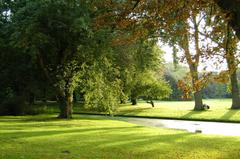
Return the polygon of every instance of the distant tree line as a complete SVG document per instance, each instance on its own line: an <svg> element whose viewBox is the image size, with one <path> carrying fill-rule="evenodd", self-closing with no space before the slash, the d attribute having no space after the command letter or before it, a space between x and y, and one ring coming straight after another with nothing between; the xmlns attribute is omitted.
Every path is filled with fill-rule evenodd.
<svg viewBox="0 0 240 159"><path fill-rule="evenodd" d="M179 87L178 86L178 81L184 79L185 81L185 77L188 73L189 72L187 67L186 66L178 65L177 68L175 68L173 63L168 63L166 66L166 70L164 74L166 81L168 81L169 85L171 86L172 92L168 99L167 97L166 100L175 100L179 101L186 100L193 100L193 96L191 94L190 98L184 98L184 91ZM210 80L203 89L202 92L203 98L205 99L209 99L228 98L232 98L230 81L229 79L226 81L221 82L214 80ZM238 80L240 77L240 73L239 68L237 72ZM216 72L212 74L215 74L216 76L220 73L218 72ZM240 82L237 84L240 85Z"/></svg>

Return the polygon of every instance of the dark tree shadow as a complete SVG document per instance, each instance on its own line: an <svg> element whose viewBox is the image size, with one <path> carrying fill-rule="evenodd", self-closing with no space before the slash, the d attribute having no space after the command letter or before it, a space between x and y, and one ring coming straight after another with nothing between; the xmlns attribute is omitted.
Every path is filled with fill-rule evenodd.
<svg viewBox="0 0 240 159"><path fill-rule="evenodd" d="M239 113L239 110L234 110L228 109L228 110L223 116L222 115L220 119L229 119L234 116L238 111Z"/></svg>
<svg viewBox="0 0 240 159"><path fill-rule="evenodd" d="M182 158L240 158L240 147L238 146L240 142L237 138L205 135L191 133L187 133L183 131L173 131L169 130L163 131L163 129L155 128L150 128L146 129L146 127L136 125L128 126L124 126L95 127L96 125L85 125L81 126L81 123L75 123L74 127L67 129L65 125L60 125L56 130L56 122L50 122L48 126L53 126L53 129L44 125L40 125L41 130L32 130L31 127L35 128L36 121L29 127L17 124L25 124L21 122L16 124L10 123L6 128L10 131L5 131L0 134L0 143L3 147L8 145L14 143L14 147L23 147L26 149L32 146L32 151L43 158L47 158L47 153L54 153L55 158L127 158L131 159L138 158L142 159L151 158L174 158L172 159ZM14 131L16 126L21 126L26 129L23 131ZM2 158L11 158L11 154L2 153ZM186 116L189 116L200 112L192 112ZM45 145L52 145L51 150L47 150L48 146ZM66 152L68 156L62 156L62 152ZM221 154L221 156L217 156L216 153ZM23 153L23 151L19 151L19 153ZM96 121L97 124L100 121ZM85 151L79 151L83 149Z"/></svg>
<svg viewBox="0 0 240 159"><path fill-rule="evenodd" d="M206 110L198 111L197 111L192 110L186 114L181 117L184 118L190 118L194 115L201 114L205 112L206 112ZM208 109L208 111L209 111L209 110Z"/></svg>

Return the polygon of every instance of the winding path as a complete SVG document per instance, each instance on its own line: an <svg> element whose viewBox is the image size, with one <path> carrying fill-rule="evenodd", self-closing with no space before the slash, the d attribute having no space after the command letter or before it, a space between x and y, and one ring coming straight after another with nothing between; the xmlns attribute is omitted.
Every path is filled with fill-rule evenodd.
<svg viewBox="0 0 240 159"><path fill-rule="evenodd" d="M215 122L195 121L175 120L155 119L142 118L126 117L116 117L118 121L119 120L125 121L127 122L145 126L151 126L165 128L177 129L181 130L185 130L189 132L195 133L212 134L216 135L235 136L240 136L240 123L233 123Z"/></svg>

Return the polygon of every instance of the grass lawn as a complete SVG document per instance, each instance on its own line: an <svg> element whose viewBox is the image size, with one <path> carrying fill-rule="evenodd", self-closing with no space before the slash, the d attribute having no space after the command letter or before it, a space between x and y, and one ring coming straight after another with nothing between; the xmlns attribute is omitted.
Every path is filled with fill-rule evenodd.
<svg viewBox="0 0 240 159"><path fill-rule="evenodd" d="M192 101L160 101L155 103L155 107L153 109L149 103L143 102L138 103L138 105L134 106L133 106L129 104L121 105L117 113L118 114L123 115L140 116L157 117L170 118L191 119L206 120L227 121L236 121L240 122L240 110L230 110L231 104L231 99L207 99L209 100L204 100L204 103L210 105L210 109L205 111L192 111L194 106L194 102Z"/></svg>
<svg viewBox="0 0 240 159"><path fill-rule="evenodd" d="M222 159L240 159L240 137L228 137L208 135L188 133L183 131L140 126L128 123L122 121L112 120L106 117L77 115L71 120L62 120L53 118L57 115L41 115L43 116L4 117L0 117L0 158L3 159L162 159Z"/></svg>

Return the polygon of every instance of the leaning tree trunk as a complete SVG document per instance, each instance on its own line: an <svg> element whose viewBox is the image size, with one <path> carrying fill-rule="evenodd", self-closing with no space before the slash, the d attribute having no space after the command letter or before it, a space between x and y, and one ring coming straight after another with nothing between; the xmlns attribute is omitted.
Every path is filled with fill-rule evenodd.
<svg viewBox="0 0 240 159"><path fill-rule="evenodd" d="M72 118L72 111L73 97L73 93L70 91L61 91L58 96L59 107L60 109L60 113L58 117L61 118Z"/></svg>
<svg viewBox="0 0 240 159"><path fill-rule="evenodd" d="M154 107L155 107L153 100L150 100L150 102L153 108Z"/></svg>

